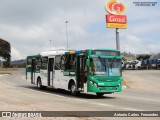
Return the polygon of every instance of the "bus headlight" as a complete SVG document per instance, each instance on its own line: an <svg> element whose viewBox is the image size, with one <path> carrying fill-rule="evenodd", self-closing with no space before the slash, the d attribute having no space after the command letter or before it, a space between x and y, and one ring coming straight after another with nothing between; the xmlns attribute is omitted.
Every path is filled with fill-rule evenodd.
<svg viewBox="0 0 160 120"><path fill-rule="evenodd" d="M98 87L97 83L96 83L92 81L89 82L96 87Z"/></svg>
<svg viewBox="0 0 160 120"><path fill-rule="evenodd" d="M92 83L94 82L90 81L91 84L94 84Z"/></svg>
<svg viewBox="0 0 160 120"><path fill-rule="evenodd" d="M94 82L94 86L98 87L99 86L95 83Z"/></svg>

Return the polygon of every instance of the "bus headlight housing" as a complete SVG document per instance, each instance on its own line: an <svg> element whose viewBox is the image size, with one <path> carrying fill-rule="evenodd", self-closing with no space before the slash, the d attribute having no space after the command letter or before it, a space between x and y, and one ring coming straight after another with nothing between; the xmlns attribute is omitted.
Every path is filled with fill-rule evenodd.
<svg viewBox="0 0 160 120"><path fill-rule="evenodd" d="M93 81L90 81L91 84L93 84Z"/></svg>
<svg viewBox="0 0 160 120"><path fill-rule="evenodd" d="M97 83L94 83L94 86L98 87Z"/></svg>
<svg viewBox="0 0 160 120"><path fill-rule="evenodd" d="M98 84L92 81L89 82L93 85L93 86L98 87Z"/></svg>

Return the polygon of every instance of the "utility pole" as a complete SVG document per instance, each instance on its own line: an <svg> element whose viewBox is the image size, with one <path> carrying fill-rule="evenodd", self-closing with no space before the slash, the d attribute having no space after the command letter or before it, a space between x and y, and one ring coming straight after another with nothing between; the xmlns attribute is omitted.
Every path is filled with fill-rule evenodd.
<svg viewBox="0 0 160 120"><path fill-rule="evenodd" d="M65 21L66 25L66 33L67 45L67 51L68 49L68 29L67 26L68 28L67 24L69 23L69 21Z"/></svg>

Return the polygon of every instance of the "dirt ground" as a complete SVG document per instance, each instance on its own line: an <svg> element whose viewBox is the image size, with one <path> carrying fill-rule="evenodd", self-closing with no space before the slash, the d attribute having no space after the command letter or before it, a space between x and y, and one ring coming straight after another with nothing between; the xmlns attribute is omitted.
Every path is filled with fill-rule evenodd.
<svg viewBox="0 0 160 120"><path fill-rule="evenodd" d="M124 71L123 78L123 85L127 87L128 88L136 89L141 90L147 91L160 92L160 83L159 85L160 79L160 71L155 71L151 70L153 71L128 71L126 74ZM158 85L157 83L158 81ZM143 74L140 74L141 73Z"/></svg>

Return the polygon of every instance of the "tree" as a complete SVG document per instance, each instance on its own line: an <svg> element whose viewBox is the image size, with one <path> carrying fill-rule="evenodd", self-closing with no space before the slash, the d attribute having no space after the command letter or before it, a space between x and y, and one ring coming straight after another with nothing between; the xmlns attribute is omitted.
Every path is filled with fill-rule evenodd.
<svg viewBox="0 0 160 120"><path fill-rule="evenodd" d="M10 66L10 62L6 61L4 61L3 64L4 67L7 68Z"/></svg>
<svg viewBox="0 0 160 120"><path fill-rule="evenodd" d="M10 62L11 58L10 60L11 56L10 54L11 52L10 48L11 50L10 43L0 38L0 57L2 57L4 59L8 62Z"/></svg>
<svg viewBox="0 0 160 120"><path fill-rule="evenodd" d="M137 60L146 60L150 59L150 55L146 54L144 55L139 55L137 58Z"/></svg>

